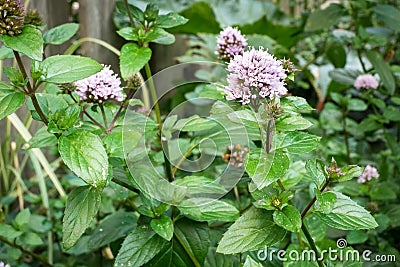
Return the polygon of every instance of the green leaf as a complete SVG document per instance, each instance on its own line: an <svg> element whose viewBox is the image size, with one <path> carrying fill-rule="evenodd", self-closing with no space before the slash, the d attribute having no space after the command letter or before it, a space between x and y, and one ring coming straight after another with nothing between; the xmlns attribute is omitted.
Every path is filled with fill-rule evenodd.
<svg viewBox="0 0 400 267"><path fill-rule="evenodd" d="M24 93L18 90L10 84L3 82L0 81L0 120L9 115L13 113L21 107L24 102L25 98L25 97Z"/></svg>
<svg viewBox="0 0 400 267"><path fill-rule="evenodd" d="M17 243L18 244L24 246L28 245L29 246L38 246L43 244L43 242L39 235L35 233L31 232L27 232L18 238Z"/></svg>
<svg viewBox="0 0 400 267"><path fill-rule="evenodd" d="M169 243L154 232L144 226L135 228L126 238L122 244L121 248L116 258L114 266L119 267L125 267L140 266L146 263L152 259L156 255Z"/></svg>
<svg viewBox="0 0 400 267"><path fill-rule="evenodd" d="M299 232L301 228L302 222L301 217L299 212L294 206L288 205L281 210L275 210L273 214L273 219L276 224L289 231L294 232Z"/></svg>
<svg viewBox="0 0 400 267"><path fill-rule="evenodd" d="M186 194L190 196L191 195L202 195L223 194L227 193L227 191L223 186L212 179L201 176L187 176L181 179L175 179L173 183L174 184L182 187L186 187L187 189Z"/></svg>
<svg viewBox="0 0 400 267"><path fill-rule="evenodd" d="M37 93L36 96L37 99L40 107L46 118L47 117L48 118L54 114L59 110L67 109L68 105L68 104L64 97L64 95L58 94L51 94L47 93L43 94L41 93ZM33 105L31 98L28 98L27 102L27 106L31 111L33 118L37 120L41 120Z"/></svg>
<svg viewBox="0 0 400 267"><path fill-rule="evenodd" d="M312 13L311 14L308 18L305 27L305 31L311 31L324 30L330 28L331 26L336 25L339 20L341 19L345 12L343 6L338 4L331 4L326 8L321 10L317 10Z"/></svg>
<svg viewBox="0 0 400 267"><path fill-rule="evenodd" d="M152 53L151 49L147 47L143 47L139 48L136 44L132 43L127 43L121 48L120 63L121 75L124 80L126 80L133 75L140 71L145 65L150 60Z"/></svg>
<svg viewBox="0 0 400 267"><path fill-rule="evenodd" d="M289 167L290 161L286 153L280 150L277 150L268 154L264 150L260 149L256 149L251 151L246 155L244 163L246 172L247 172L259 189L267 186L276 181L283 176Z"/></svg>
<svg viewBox="0 0 400 267"><path fill-rule="evenodd" d="M334 69L329 72L329 77L334 81L341 84L346 85L354 85L355 79L356 81L357 76L361 74L360 72L356 70L340 69Z"/></svg>
<svg viewBox="0 0 400 267"><path fill-rule="evenodd" d="M387 27L397 32L400 32L400 10L394 6L390 5L383 4L379 4L372 8L372 11L376 14L377 18L385 23Z"/></svg>
<svg viewBox="0 0 400 267"><path fill-rule="evenodd" d="M14 58L13 50L3 45L0 48L0 60L6 60L4 59Z"/></svg>
<svg viewBox="0 0 400 267"><path fill-rule="evenodd" d="M125 27L117 31L118 34L126 40L131 41L139 41L139 37L136 28L130 27Z"/></svg>
<svg viewBox="0 0 400 267"><path fill-rule="evenodd" d="M61 45L62 44L72 38L77 32L79 28L79 24L75 23L66 23L61 25L60 25L51 29L44 33L43 38L45 44Z"/></svg>
<svg viewBox="0 0 400 267"><path fill-rule="evenodd" d="M208 251L207 258L206 258L204 263L204 267L230 267L234 266L234 256L230 255L226 255L222 254L216 252L216 248L214 247L210 247Z"/></svg>
<svg viewBox="0 0 400 267"><path fill-rule="evenodd" d="M287 116L283 116L278 118L275 122L275 126L277 131L289 131L304 130L312 126L313 125L311 122L299 115L295 116L289 115Z"/></svg>
<svg viewBox="0 0 400 267"><path fill-rule="evenodd" d="M18 86L24 86L27 84L28 80L29 79L24 79L22 74L21 71L20 71L13 67L4 67L3 70L4 73L10 81L11 82L15 85Z"/></svg>
<svg viewBox="0 0 400 267"><path fill-rule="evenodd" d="M106 152L98 135L82 130L81 131L77 131L67 136L63 135L59 138L59 146L58 148L61 156L66 165L78 176L90 185L96 188L103 189L106 184L108 172L108 160Z"/></svg>
<svg viewBox="0 0 400 267"><path fill-rule="evenodd" d="M316 188L314 190L316 196L317 202L316 200L315 206L317 210L322 212L322 213L326 214L331 212L334 206L336 200L336 196L335 193L330 192L326 192L322 193Z"/></svg>
<svg viewBox="0 0 400 267"><path fill-rule="evenodd" d="M63 225L63 245L64 249L68 249L72 247L82 235L86 229L90 224L92 220L95 216L100 206L101 200L101 191L99 191L95 188L90 186L80 186L82 187L75 188L68 196L65 210L64 214Z"/></svg>
<svg viewBox="0 0 400 267"><path fill-rule="evenodd" d="M18 231L15 229L10 225L2 223L1 225L0 223L0 236L1 236L7 239L12 241L16 238L22 235L23 233L22 231Z"/></svg>
<svg viewBox="0 0 400 267"><path fill-rule="evenodd" d="M174 231L174 226L172 221L170 217L163 215L159 218L153 218L150 223L151 228L159 235L163 238L169 241L172 239Z"/></svg>
<svg viewBox="0 0 400 267"><path fill-rule="evenodd" d="M349 165L341 168L341 173L343 174L339 176L335 181L337 181L341 182L349 180L362 175L364 169L356 165Z"/></svg>
<svg viewBox="0 0 400 267"><path fill-rule="evenodd" d="M246 260L243 266L244 267L263 267L263 265L261 263L257 262L254 260L248 255L246 258Z"/></svg>
<svg viewBox="0 0 400 267"><path fill-rule="evenodd" d="M111 133L107 135L103 138L103 142L106 148L107 154L111 157L115 157L124 158L124 151L132 151L137 145L139 141L142 136L139 132L129 131L131 130L124 131L120 128L115 127Z"/></svg>
<svg viewBox="0 0 400 267"><path fill-rule="evenodd" d="M37 29L30 25L26 25L23 29L21 34L13 36L3 35L1 37L3 44L8 47L16 51L20 52L24 54L33 60L42 61L43 51L43 41L41 32Z"/></svg>
<svg viewBox="0 0 400 267"><path fill-rule="evenodd" d="M316 185L320 187L325 182L326 178L324 174L324 165L322 161L315 159L310 159L312 160L308 160L305 167L307 171L310 175L313 181Z"/></svg>
<svg viewBox="0 0 400 267"><path fill-rule="evenodd" d="M173 44L175 41L175 37L174 35L169 33L163 29L161 28L154 28L148 32L145 37L144 41L147 42L151 42L166 45Z"/></svg>
<svg viewBox="0 0 400 267"><path fill-rule="evenodd" d="M371 229L378 226L375 220L367 210L366 210L348 197L338 192L334 192L337 198L335 203L330 213L329 214L325 214L318 212L314 213L319 216L318 217L328 225L332 227L345 230Z"/></svg>
<svg viewBox="0 0 400 267"><path fill-rule="evenodd" d="M27 208L20 212L19 212L15 219L14 218L13 224L17 229L21 229L26 226L29 222L31 214L29 209Z"/></svg>
<svg viewBox="0 0 400 267"><path fill-rule="evenodd" d="M286 111L293 111L297 113L298 112L308 112L314 110L307 102L304 98L295 96L287 96L289 97L285 97L281 98L281 108Z"/></svg>
<svg viewBox="0 0 400 267"><path fill-rule="evenodd" d="M128 4L129 10L132 16L137 20L141 22L144 21L144 14L142 10L141 10L137 7L131 4ZM128 12L125 3L122 1L117 1L116 4L117 10L122 14L128 16Z"/></svg>
<svg viewBox="0 0 400 267"><path fill-rule="evenodd" d="M342 68L345 66L346 62L346 51L342 44L333 44L326 53L327 58L330 60L335 67L336 68Z"/></svg>
<svg viewBox="0 0 400 267"><path fill-rule="evenodd" d="M46 58L39 66L43 75L42 80L46 82L57 83L68 83L76 81L90 76L102 70L103 66L91 58L72 55L57 55Z"/></svg>
<svg viewBox="0 0 400 267"><path fill-rule="evenodd" d="M372 187L370 194L372 200L378 200L382 201L387 200L393 200L397 198L397 196L390 183L384 182Z"/></svg>
<svg viewBox="0 0 400 267"><path fill-rule="evenodd" d="M178 209L187 217L197 221L216 221L231 222L236 220L239 216L239 211L233 206L224 201L216 200L208 198L194 198L182 201L178 206Z"/></svg>
<svg viewBox="0 0 400 267"><path fill-rule="evenodd" d="M351 111L365 111L368 107L366 103L360 99L350 99L348 102L347 108Z"/></svg>
<svg viewBox="0 0 400 267"><path fill-rule="evenodd" d="M162 28L170 28L185 24L189 21L189 20L182 16L176 13L172 12L170 12L170 13L162 15L159 15L156 20L157 27L158 26Z"/></svg>
<svg viewBox="0 0 400 267"><path fill-rule="evenodd" d="M116 240L120 238L125 236L135 228L136 226L137 217L134 212L118 211L106 217L96 228L93 232L89 240L88 245L91 249L95 250L107 245Z"/></svg>
<svg viewBox="0 0 400 267"><path fill-rule="evenodd" d="M383 58L381 54L376 51L372 50L369 50L365 52L368 59L369 60L381 79L383 84L387 90L387 92L391 95L393 95L395 91L396 87L395 81L389 65Z"/></svg>
<svg viewBox="0 0 400 267"><path fill-rule="evenodd" d="M364 244L368 239L368 235L365 231L359 230L352 230L354 231L350 231L346 236L346 240L348 243L349 244Z"/></svg>
<svg viewBox="0 0 400 267"><path fill-rule="evenodd" d="M400 120L400 113L399 109L393 106L389 106L383 110L383 116L387 119L391 121L399 122Z"/></svg>
<svg viewBox="0 0 400 267"><path fill-rule="evenodd" d="M276 150L281 149L287 149L288 153L298 154L302 154L307 153L317 148L319 144L320 137L306 133L302 132L291 132L287 133L277 133L277 141Z"/></svg>
<svg viewBox="0 0 400 267"><path fill-rule="evenodd" d="M211 129L217 125L215 121L207 118L203 118L197 115L194 115L188 118L178 120L174 126L173 129L174 130L182 131L186 132L190 132L210 130Z"/></svg>
<svg viewBox="0 0 400 267"><path fill-rule="evenodd" d="M232 225L228 229L223 236L217 248L217 253L230 254L241 253L255 250L262 249L266 246L271 246L282 240L286 234L286 230L275 224L273 220L273 212L261 209L252 208L245 213Z"/></svg>

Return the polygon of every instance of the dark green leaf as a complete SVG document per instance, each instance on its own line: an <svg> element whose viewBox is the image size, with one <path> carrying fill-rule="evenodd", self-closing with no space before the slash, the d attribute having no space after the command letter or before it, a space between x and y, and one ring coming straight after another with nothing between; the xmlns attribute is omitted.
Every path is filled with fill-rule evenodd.
<svg viewBox="0 0 400 267"><path fill-rule="evenodd" d="M372 50L369 50L365 52L368 59L369 60L381 79L383 84L387 90L387 91L391 96L395 91L396 86L394 78L389 65L383 58L381 54L376 51Z"/></svg>
<svg viewBox="0 0 400 267"><path fill-rule="evenodd" d="M387 200L393 200L397 198L395 191L393 189L389 183L385 182L381 184L379 184L377 185L372 187L370 194L372 200L378 200L382 201Z"/></svg>
<svg viewBox="0 0 400 267"><path fill-rule="evenodd" d="M169 241L172 239L174 232L174 228L173 223L170 217L163 215L161 217L157 218L153 218L150 223L151 228L159 235L163 238Z"/></svg>
<svg viewBox="0 0 400 267"><path fill-rule="evenodd" d="M387 27L397 32L400 32L400 10L394 6L390 5L382 4L377 4L372 10L377 16L377 18L385 23Z"/></svg>
<svg viewBox="0 0 400 267"><path fill-rule="evenodd" d="M384 109L383 116L387 119L391 121L396 121L396 122L400 121L400 112L399 108L397 108L393 106L388 106L388 107Z"/></svg>
<svg viewBox="0 0 400 267"><path fill-rule="evenodd" d="M19 86L24 86L26 85L28 80L23 78L22 72L13 67L4 67L3 70L4 73L7 77L14 85Z"/></svg>
<svg viewBox="0 0 400 267"><path fill-rule="evenodd" d="M367 241L368 237L368 235L365 231L357 230L352 230L354 231L350 231L346 236L346 240L348 243L349 244L363 244Z"/></svg>
<svg viewBox="0 0 400 267"><path fill-rule="evenodd" d="M81 236L90 224L92 220L95 216L100 206L101 200L101 191L99 191L95 188L90 186L82 186L73 190L68 196L64 215L63 224L63 247L67 249L71 248L77 241Z"/></svg>
<svg viewBox="0 0 400 267"><path fill-rule="evenodd" d="M216 248L214 247L210 247L208 251L207 258L206 258L204 263L204 267L230 267L234 266L234 259L232 255L227 255L221 254L216 252Z"/></svg>
<svg viewBox="0 0 400 267"><path fill-rule="evenodd" d="M23 29L21 34L13 36L4 35L1 37L4 45L16 51L20 52L24 54L33 60L42 61L43 51L43 41L41 32L37 29L30 25L26 25Z"/></svg>
<svg viewBox="0 0 400 267"><path fill-rule="evenodd" d="M289 167L290 162L287 154L280 150L278 150L268 154L262 149L256 149L258 150L253 150L246 156L244 164L246 171L252 179L259 189L267 186L276 181L283 176Z"/></svg>
<svg viewBox="0 0 400 267"><path fill-rule="evenodd" d="M132 212L118 211L106 217L96 228L92 234L89 240L88 245L91 249L98 249L126 235L133 230L136 226L137 216Z"/></svg>
<svg viewBox="0 0 400 267"><path fill-rule="evenodd" d="M128 4L129 10L131 14L133 17L134 18L140 22L144 21L144 15L142 10L131 4ZM128 16L128 12L125 4L124 1L118 1L116 4L118 11L124 15Z"/></svg>
<svg viewBox="0 0 400 267"><path fill-rule="evenodd" d="M156 20L157 26L158 26L162 28L170 28L185 24L186 23L188 22L188 19L176 13L172 12L170 12L170 13L158 16Z"/></svg>
<svg viewBox="0 0 400 267"><path fill-rule="evenodd" d="M277 134L277 141L276 150L281 149L287 149L288 153L301 154L307 153L315 149L319 144L320 137L306 133L302 132L291 132L287 133L281 133Z"/></svg>
<svg viewBox="0 0 400 267"><path fill-rule="evenodd" d="M299 232L301 228L302 222L301 217L299 212L294 206L288 205L281 210L275 210L273 213L273 219L276 224L281 227L289 231L294 232Z"/></svg>
<svg viewBox="0 0 400 267"><path fill-rule="evenodd" d="M3 82L0 81L0 120L18 110L24 102L25 98L25 96L23 92L19 91L11 85L7 83Z"/></svg>
<svg viewBox="0 0 400 267"><path fill-rule="evenodd" d="M68 83L76 81L90 76L100 71L103 67L99 63L94 60L90 58L72 55L57 55L46 58L40 65L41 72L43 73L42 80L46 82L57 83Z"/></svg>
<svg viewBox="0 0 400 267"><path fill-rule="evenodd" d="M321 10L317 10L312 13L311 14L308 18L305 27L305 31L314 31L327 29L336 24L341 19L345 12L343 6L339 4L331 4L326 8Z"/></svg>
<svg viewBox="0 0 400 267"><path fill-rule="evenodd" d="M67 136L63 135L59 138L59 151L62 158L66 165L78 176L90 185L96 188L102 189L106 184L108 172L108 160L106 152L98 135L89 132L80 130L82 131L77 131Z"/></svg>
<svg viewBox="0 0 400 267"><path fill-rule="evenodd" d="M126 238L122 244L121 248L116 258L114 266L119 267L126 267L141 266L149 261L163 249L168 243L167 241L146 227L144 226L140 227L140 226L134 229Z"/></svg>
<svg viewBox="0 0 400 267"><path fill-rule="evenodd" d="M342 44L335 44L333 45L332 45L326 53L327 58L330 60L335 67L336 68L342 68L345 66L346 62L346 51Z"/></svg>
<svg viewBox="0 0 400 267"><path fill-rule="evenodd" d="M216 221L231 222L236 220L239 216L239 211L235 207L231 205L226 202L207 198L193 198L181 202L178 206L178 209L187 217L197 221Z"/></svg>
<svg viewBox="0 0 400 267"><path fill-rule="evenodd" d="M229 228L225 233L218 246L217 251L218 253L229 254L241 253L255 250L262 249L266 246L271 246L283 239L286 234L286 230L276 225L273 220L273 212L261 209L252 208L245 213L232 225Z"/></svg>
<svg viewBox="0 0 400 267"><path fill-rule="evenodd" d="M45 44L61 45L62 44L72 38L77 32L79 28L79 24L75 23L66 23L61 25L60 25L51 29L44 33L43 38Z"/></svg>
<svg viewBox="0 0 400 267"><path fill-rule="evenodd" d="M336 82L345 85L354 85L354 83L357 77L361 74L360 72L356 70L340 69L334 69L329 72L329 77Z"/></svg>
<svg viewBox="0 0 400 267"><path fill-rule="evenodd" d="M150 48L144 47L139 48L136 44L132 43L128 43L123 46L121 50L120 60L120 64L121 74L122 78L126 80L138 72L147 64L151 57L152 52Z"/></svg>
<svg viewBox="0 0 400 267"><path fill-rule="evenodd" d="M333 208L329 214L325 214L318 212L314 213L319 216L318 217L328 225L332 227L345 230L371 229L378 226L375 220L367 210L366 210L348 197L338 192L334 192L337 198Z"/></svg>

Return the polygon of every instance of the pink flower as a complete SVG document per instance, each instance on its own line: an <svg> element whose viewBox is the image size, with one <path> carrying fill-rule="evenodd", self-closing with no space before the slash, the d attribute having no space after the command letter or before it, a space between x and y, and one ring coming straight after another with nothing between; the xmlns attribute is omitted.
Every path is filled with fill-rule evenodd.
<svg viewBox="0 0 400 267"><path fill-rule="evenodd" d="M236 55L242 55L247 45L247 41L241 33L237 28L233 28L229 26L220 32L220 34L217 39L217 49L216 53L220 59L229 61Z"/></svg>
<svg viewBox="0 0 400 267"><path fill-rule="evenodd" d="M242 55L236 55L230 62L228 66L229 73L227 77L228 85L225 89L226 97L227 100L238 100L243 104L248 104L253 101L257 102L260 99L268 98L272 99L276 97L279 98L287 93L287 89L285 87L285 80L287 76L286 71L282 65L282 61L277 59L271 54L261 47L257 50L253 48L249 51L245 51Z"/></svg>
<svg viewBox="0 0 400 267"><path fill-rule="evenodd" d="M359 75L356 79L354 83L354 87L357 89L362 89L360 88L369 89L377 89L377 88L379 84L375 77L370 74L362 74L364 75Z"/></svg>
<svg viewBox="0 0 400 267"><path fill-rule="evenodd" d="M91 102L101 103L107 100L112 99L119 101L123 101L123 89L120 87L121 83L120 79L110 68L110 66L104 66L104 68L99 72L89 77L75 82L76 87L77 87L75 92L80 96L81 100Z"/></svg>
<svg viewBox="0 0 400 267"><path fill-rule="evenodd" d="M367 165L364 170L363 174L358 178L357 182L360 183L364 183L371 180L373 178L377 179L379 178L379 174L376 168L369 165Z"/></svg>

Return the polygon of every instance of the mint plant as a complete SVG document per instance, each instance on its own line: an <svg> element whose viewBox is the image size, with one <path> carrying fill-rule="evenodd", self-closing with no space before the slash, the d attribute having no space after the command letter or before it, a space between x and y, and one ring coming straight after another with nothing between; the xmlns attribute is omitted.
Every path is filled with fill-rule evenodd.
<svg viewBox="0 0 400 267"><path fill-rule="evenodd" d="M329 95L336 104L327 103L323 112L329 112L329 104L344 118L339 128L345 135L348 159L339 161L326 150L320 152L321 138L309 131L314 122L306 118L314 110L303 97L293 96L289 86L297 71L294 64L286 59L279 59L263 47L254 47L254 39L249 39L237 28L227 27L217 36L212 36L214 44L210 52L202 46L202 53L215 61L196 72L195 91L187 95L192 104L208 106L200 115L191 110L188 117L182 117L183 103L167 114L160 107L160 98L156 88L163 76L153 75L149 63L152 56L151 43L166 45L176 42L169 29L186 24L189 20L175 12L161 13L155 4L147 4L143 10L126 0L117 2L114 16L119 35L127 41L118 52L120 58L119 77L111 66L102 65L92 59L76 55L45 55L44 48L49 45L59 45L74 37L79 25L68 23L43 32L31 19L23 22L23 14L19 1L4 0L3 7L11 10L1 13L6 24L1 26L2 49L9 51L19 68L9 67L3 70L10 82L0 82L0 120L16 111L25 103L33 118L45 124L31 140L31 147L57 146L58 155L76 178L68 193L60 229L53 234L63 242L54 259L50 251L47 259L22 247L23 241L35 248L43 243L35 232L24 229L30 219L28 210L21 211L12 224L0 224L0 240L48 266L60 265L64 256L100 252L115 266L260 266L264 264L256 252L270 247L284 248L287 253L312 248L317 258L308 264L315 266L330 266L339 263L320 252L332 243L323 242L328 228L356 232L365 229L375 229L378 225L376 219L361 205L342 190L354 177L364 182L378 176L373 169L354 165L349 142L350 132L345 118L350 112L366 110L369 104L382 108L387 106L371 98L379 84L369 73L354 80L354 88L367 90L365 94L343 95L333 92ZM29 69L22 61L21 54L31 60ZM380 57L370 54L379 67ZM315 13L309 19L315 30ZM75 259L71 264L89 264ZM189 84L176 82L178 89ZM370 101L367 105L356 97ZM76 49L76 43L66 53ZM173 68L166 74L174 75ZM98 262L90 262L94 267Z"/></svg>

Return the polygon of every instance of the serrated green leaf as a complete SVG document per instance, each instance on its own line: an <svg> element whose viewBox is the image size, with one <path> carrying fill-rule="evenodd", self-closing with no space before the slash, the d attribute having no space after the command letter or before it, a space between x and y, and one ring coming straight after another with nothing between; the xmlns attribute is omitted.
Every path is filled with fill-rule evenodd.
<svg viewBox="0 0 400 267"><path fill-rule="evenodd" d="M173 238L174 228L173 223L170 217L163 215L159 218L153 218L150 223L151 228L159 235L166 240L169 241Z"/></svg>
<svg viewBox="0 0 400 267"><path fill-rule="evenodd" d="M23 78L22 72L13 67L4 67L3 70L4 73L10 81L11 82L15 85L18 86L22 86L26 85L28 80Z"/></svg>
<svg viewBox="0 0 400 267"><path fill-rule="evenodd" d="M251 151L246 155L244 163L246 171L249 175L258 188L261 189L267 186L276 181L283 176L289 167L290 161L286 153L280 150L278 150L268 154L262 149L257 149Z"/></svg>
<svg viewBox="0 0 400 267"><path fill-rule="evenodd" d="M148 262L164 248L168 243L167 241L146 227L142 226L134 229L126 238L122 244L121 248L116 258L114 266L119 267L127 267L140 266Z"/></svg>
<svg viewBox="0 0 400 267"><path fill-rule="evenodd" d="M16 51L20 52L24 54L33 60L42 61L43 51L43 42L42 35L40 31L34 27L30 25L26 25L23 29L21 34L13 36L4 35L3 34L1 38L4 45Z"/></svg>
<svg viewBox="0 0 400 267"><path fill-rule="evenodd" d="M231 222L236 220L239 216L239 211L235 207L231 205L226 202L212 199L208 198L193 198L182 201L178 206L178 209L187 217L197 221L216 221Z"/></svg>
<svg viewBox="0 0 400 267"><path fill-rule="evenodd" d="M281 108L285 111L305 112L308 112L314 110L307 102L304 98L295 96L287 96L289 97L285 97L281 98L280 103L281 101Z"/></svg>
<svg viewBox="0 0 400 267"><path fill-rule="evenodd" d="M363 172L363 168L360 167L356 165L349 165L341 168L341 173L343 174L339 176L335 181L341 182L349 180L353 178L361 176Z"/></svg>
<svg viewBox="0 0 400 267"><path fill-rule="evenodd" d="M276 144L276 150L281 149L287 149L288 153L298 154L302 154L307 153L317 148L319 144L320 137L306 133L302 132L290 132L288 133L278 133L276 139L277 139Z"/></svg>
<svg viewBox="0 0 400 267"><path fill-rule="evenodd" d="M302 222L301 217L299 212L294 206L288 205L281 210L275 210L273 214L273 219L276 224L281 227L289 231L294 232L299 232L301 228Z"/></svg>
<svg viewBox="0 0 400 267"><path fill-rule="evenodd" d="M25 98L25 96L23 92L19 91L14 87L11 85L7 83L3 82L0 81L0 120L9 115L13 113L21 107L24 102Z"/></svg>
<svg viewBox="0 0 400 267"><path fill-rule="evenodd" d="M95 216L100 206L101 200L101 192L95 188L90 186L82 186L75 189L68 195L63 221L63 247L67 249L71 248L77 241L81 236L90 224L92 220Z"/></svg>
<svg viewBox="0 0 400 267"><path fill-rule="evenodd" d="M156 22L157 26L161 27L162 28L170 28L185 24L185 22L186 24L189 20L182 16L176 13L172 12L171 12L167 14L160 15L157 17Z"/></svg>
<svg viewBox="0 0 400 267"><path fill-rule="evenodd" d="M244 267L263 267L263 265L261 263L257 262L248 255L246 258L246 260L243 266Z"/></svg>
<svg viewBox="0 0 400 267"><path fill-rule="evenodd" d="M39 67L43 75L42 75L41 79L46 82L57 83L68 83L76 81L81 79L86 78L98 72L103 68L101 64L90 58L73 55L57 55L46 58L43 62L40 63Z"/></svg>
<svg viewBox="0 0 400 267"><path fill-rule="evenodd" d="M134 212L118 211L106 217L96 228L93 232L89 240L88 245L92 250L98 249L126 235L133 230L136 226L137 217Z"/></svg>
<svg viewBox="0 0 400 267"><path fill-rule="evenodd" d="M227 191L222 185L217 183L215 180L201 176L186 176L186 177L179 179L175 179L173 183L173 184L187 188L187 195L192 195L192 196L196 195L198 196L218 194L223 194L227 193Z"/></svg>
<svg viewBox="0 0 400 267"><path fill-rule="evenodd" d="M312 179L317 186L323 186L321 185L325 182L326 178L323 171L324 166L322 162L321 161L314 159L310 159L312 160L308 160L305 167L307 171L310 175Z"/></svg>
<svg viewBox="0 0 400 267"><path fill-rule="evenodd" d="M72 38L77 32L79 28L79 24L77 23L66 23L61 25L60 25L49 30L43 34L43 39L45 44L61 45L62 44Z"/></svg>
<svg viewBox="0 0 400 267"><path fill-rule="evenodd" d="M58 149L62 158L65 163L76 175L95 188L103 189L106 184L108 172L108 159L100 137L92 133L81 130L66 136L62 135L59 139L59 145Z"/></svg>
<svg viewBox="0 0 400 267"><path fill-rule="evenodd" d="M331 212L334 206L336 200L336 196L335 193L329 192L325 192L321 193L316 187L314 190L317 201L316 200L315 206L317 210L322 212L322 213L326 214Z"/></svg>
<svg viewBox="0 0 400 267"><path fill-rule="evenodd" d="M121 49L120 61L120 65L121 75L124 80L126 80L133 75L140 71L150 59L152 54L152 50L147 47L141 47L139 48L136 44L132 43L126 43Z"/></svg>
<svg viewBox="0 0 400 267"><path fill-rule="evenodd" d="M338 192L334 192L337 198L335 203L330 213L328 214L324 214L320 212L315 213L318 217L328 225L332 227L345 230L371 229L378 226L375 220L367 210L366 210L348 197Z"/></svg>
<svg viewBox="0 0 400 267"><path fill-rule="evenodd" d="M369 50L365 52L368 59L371 63L373 67L374 67L387 91L390 95L393 95L395 91L396 87L395 81L389 65L383 58L381 54L376 51L372 50Z"/></svg>
<svg viewBox="0 0 400 267"><path fill-rule="evenodd" d="M285 116L278 118L275 122L275 126L277 131L289 131L304 130L312 126L313 125L311 122L299 115L297 116L287 115L289 116Z"/></svg>
<svg viewBox="0 0 400 267"><path fill-rule="evenodd" d="M240 253L262 249L266 246L271 246L282 240L286 234L286 230L275 224L273 220L273 212L255 208L252 208L245 213L232 225L228 229L223 236L217 248L217 253L230 254Z"/></svg>

